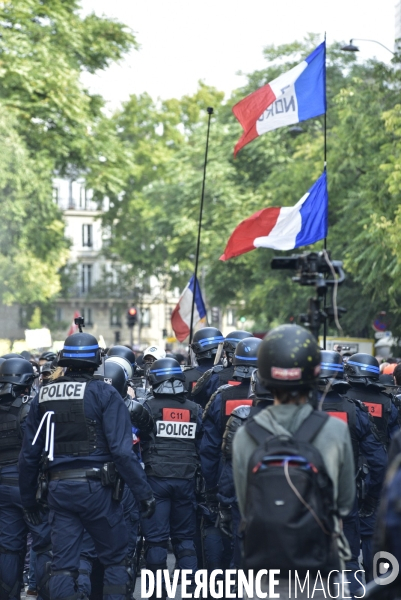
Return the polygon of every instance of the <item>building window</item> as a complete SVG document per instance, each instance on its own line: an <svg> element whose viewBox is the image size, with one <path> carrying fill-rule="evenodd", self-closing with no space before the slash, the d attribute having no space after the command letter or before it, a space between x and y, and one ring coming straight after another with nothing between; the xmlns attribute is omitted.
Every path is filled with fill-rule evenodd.
<svg viewBox="0 0 401 600"><path fill-rule="evenodd" d="M83 224L82 227L82 243L83 247L92 247L93 245L93 225L91 224Z"/></svg>
<svg viewBox="0 0 401 600"><path fill-rule="evenodd" d="M81 269L81 293L85 293L89 292L92 287L92 279L93 265L89 264L82 264Z"/></svg>
<svg viewBox="0 0 401 600"><path fill-rule="evenodd" d="M91 308L82 308L80 312L81 316L83 317L85 322L85 326L93 326L93 309Z"/></svg>
<svg viewBox="0 0 401 600"><path fill-rule="evenodd" d="M120 307L116 306L113 306L110 310L110 325L112 326L116 326L121 327L121 311Z"/></svg>
<svg viewBox="0 0 401 600"><path fill-rule="evenodd" d="M58 187L54 187L52 188L53 192L53 200L57 205L59 202L59 191Z"/></svg>
<svg viewBox="0 0 401 600"><path fill-rule="evenodd" d="M141 308L140 313L140 321L142 326L145 327L150 327L151 321L150 309L149 307L147 308Z"/></svg>
<svg viewBox="0 0 401 600"><path fill-rule="evenodd" d="M56 307L55 316L55 321L59 323L63 321L63 309L60 307Z"/></svg>

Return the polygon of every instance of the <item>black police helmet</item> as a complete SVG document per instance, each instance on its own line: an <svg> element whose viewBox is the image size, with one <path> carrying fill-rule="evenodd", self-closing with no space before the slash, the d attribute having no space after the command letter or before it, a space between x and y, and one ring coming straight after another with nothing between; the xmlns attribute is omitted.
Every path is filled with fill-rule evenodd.
<svg viewBox="0 0 401 600"><path fill-rule="evenodd" d="M332 351L322 350L321 353L321 371L320 369L319 379L329 378L344 379L344 366L342 358L340 354L336 351Z"/></svg>
<svg viewBox="0 0 401 600"><path fill-rule="evenodd" d="M58 366L82 369L96 368L101 364L101 350L96 339L93 335L86 333L74 333L65 340L63 349L61 350L58 361Z"/></svg>
<svg viewBox="0 0 401 600"><path fill-rule="evenodd" d="M351 381L366 378L375 380L379 380L380 371L379 364L376 358L368 354L362 353L356 353L349 358L345 365L345 371L349 380Z"/></svg>
<svg viewBox="0 0 401 600"><path fill-rule="evenodd" d="M148 378L154 394L157 395L172 395L183 394L185 390L183 383L185 380L185 376L177 360L171 358L157 359L150 367L148 373Z"/></svg>
<svg viewBox="0 0 401 600"><path fill-rule="evenodd" d="M133 368L136 363L136 358L134 352L125 346L120 345L116 345L109 349L108 353L107 351L107 356L118 356L126 359L130 363Z"/></svg>
<svg viewBox="0 0 401 600"><path fill-rule="evenodd" d="M21 354L15 353L8 353L4 355L0 358L3 358L7 360L11 358L24 358Z"/></svg>
<svg viewBox="0 0 401 600"><path fill-rule="evenodd" d="M234 367L233 377L250 378L253 371L257 366L257 359L259 347L262 342L259 338L253 337L246 337L239 342L236 347L232 363Z"/></svg>
<svg viewBox="0 0 401 600"><path fill-rule="evenodd" d="M210 358L216 354L219 343L224 342L224 338L220 330L214 327L205 327L196 331L190 346L197 357L202 358Z"/></svg>
<svg viewBox="0 0 401 600"><path fill-rule="evenodd" d="M124 399L127 396L128 382L128 375L126 370L119 364L111 360L106 359L104 363L104 381L109 384L113 386L119 393Z"/></svg>
<svg viewBox="0 0 401 600"><path fill-rule="evenodd" d="M10 358L3 361L0 365L0 383L9 383L18 386L24 387L31 386L35 378L33 367L30 362L25 359L19 357L17 358Z"/></svg>
<svg viewBox="0 0 401 600"><path fill-rule="evenodd" d="M258 355L258 366L259 376L262 384L270 389L307 390L314 388L320 373L320 349L314 336L300 325L280 325L268 333L260 345Z"/></svg>
<svg viewBox="0 0 401 600"><path fill-rule="evenodd" d="M253 337L252 333L242 330L235 330L226 336L223 346L224 351L228 354L234 354L237 344L244 338Z"/></svg>

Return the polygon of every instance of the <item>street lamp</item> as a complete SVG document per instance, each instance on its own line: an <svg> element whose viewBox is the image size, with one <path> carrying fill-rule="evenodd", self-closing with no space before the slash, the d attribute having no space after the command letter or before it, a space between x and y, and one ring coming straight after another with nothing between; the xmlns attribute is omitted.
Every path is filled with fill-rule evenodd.
<svg viewBox="0 0 401 600"><path fill-rule="evenodd" d="M351 38L349 44L342 47L341 49L342 51L353 52L357 52L359 51L359 47L353 44L353 41L359 41L370 42L378 44L384 48L388 51L394 56L395 54L394 52L380 42L376 40L368 39L355 38Z"/></svg>

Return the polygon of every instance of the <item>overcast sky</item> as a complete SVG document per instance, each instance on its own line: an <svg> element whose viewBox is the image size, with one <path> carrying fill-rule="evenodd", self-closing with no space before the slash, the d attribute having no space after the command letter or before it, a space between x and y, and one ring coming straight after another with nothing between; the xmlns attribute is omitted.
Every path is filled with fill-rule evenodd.
<svg viewBox="0 0 401 600"><path fill-rule="evenodd" d="M131 52L120 65L114 65L105 72L94 76L85 75L84 82L94 92L99 93L110 102L110 108L116 107L132 93L148 92L152 97L171 98L194 93L199 79L228 93L245 83L245 78L237 75L237 71L250 72L266 66L261 51L266 45L286 43L302 39L308 32L319 33L322 38L326 30L328 43L337 40L347 41L351 38L372 38L393 49L395 24L395 0L247 0L241 3L234 0L82 0L83 13L94 12L118 19L133 29L141 46L140 50ZM375 43L359 42L361 59L377 56L380 60L389 61L392 55Z"/></svg>

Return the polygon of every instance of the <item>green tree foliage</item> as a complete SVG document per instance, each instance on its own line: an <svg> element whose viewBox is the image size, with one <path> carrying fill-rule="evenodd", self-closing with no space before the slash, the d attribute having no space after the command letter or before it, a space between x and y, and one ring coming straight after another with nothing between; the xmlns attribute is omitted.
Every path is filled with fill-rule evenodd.
<svg viewBox="0 0 401 600"><path fill-rule="evenodd" d="M271 271L270 264L274 251L260 249L223 263L218 260L232 231L240 221L263 207L294 205L323 171L323 117L302 123L303 134L293 138L289 127L273 131L252 142L233 160L233 148L242 131L231 112L232 106L240 99L298 62L316 46L317 40L311 35L305 42L266 48L267 69L250 74L248 84L226 100L221 93L202 84L194 96L155 104L148 96L132 97L115 118L119 137L132 151L132 170L123 194L112 201L112 209L105 219L112 231L107 251L116 259L126 264L131 281L145 274L162 273L171 278L172 284L184 286L192 272L195 252L207 122L206 106L214 106L215 112L212 121L201 250L201 266L205 267L208 300L221 306L236 305L242 314L254 320L257 328L265 329L305 312L307 296L313 295L313 288L302 288L293 283L288 272ZM397 281L401 258L401 212L399 205L401 182L401 158L399 140L401 133L401 107L398 103L401 81L399 71L374 61L361 65L335 45L327 52L327 141L330 208L328 246L333 258L345 261L348 278L339 292L339 303L349 308L341 323L347 335L371 335L370 324L377 311L386 310L391 314L391 330L401 333L401 311ZM321 243L307 249L322 249Z"/></svg>
<svg viewBox="0 0 401 600"><path fill-rule="evenodd" d="M83 18L80 13L80 3L76 0L2 0L0 5L0 197L2 218L0 225L0 299L4 302L31 305L26 314L31 314L35 305L41 305L42 315L47 313L46 303L58 294L64 277L60 271L68 256L62 216L52 199L52 181L55 176L86 177L99 198L109 193L116 195L122 191L123 172L130 159L117 137L113 122L104 115L102 98L90 94L81 83L81 72L94 73L120 58L129 49L136 46L134 35L123 25L113 20L90 15Z"/></svg>

